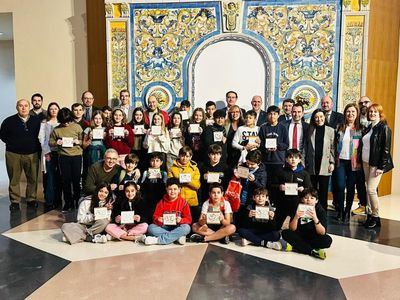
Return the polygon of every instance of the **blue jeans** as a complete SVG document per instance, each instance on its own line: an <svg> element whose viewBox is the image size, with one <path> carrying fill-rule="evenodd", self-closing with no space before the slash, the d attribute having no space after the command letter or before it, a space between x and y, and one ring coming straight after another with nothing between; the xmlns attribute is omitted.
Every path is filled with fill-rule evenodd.
<svg viewBox="0 0 400 300"><path fill-rule="evenodd" d="M356 171L352 171L351 160L344 160L340 159L339 165L336 170L336 176L337 198L337 203L339 211L344 212L345 188L346 190L346 212L350 212L352 204L354 199L355 193Z"/></svg>
<svg viewBox="0 0 400 300"><path fill-rule="evenodd" d="M182 224L177 226L163 226L161 227L157 225L153 224L151 224L148 228L148 233L153 236L158 237L158 244L167 245L165 244L170 244L179 239L180 237L185 236L190 233L191 229L190 225L186 224Z"/></svg>
<svg viewBox="0 0 400 300"><path fill-rule="evenodd" d="M278 231L273 231L267 232L260 230L259 230L252 228L241 228L237 231L241 237L246 239L254 244L254 245L261 246L263 241L265 242L264 247L266 244L266 242L271 241L277 241L280 239L280 235Z"/></svg>

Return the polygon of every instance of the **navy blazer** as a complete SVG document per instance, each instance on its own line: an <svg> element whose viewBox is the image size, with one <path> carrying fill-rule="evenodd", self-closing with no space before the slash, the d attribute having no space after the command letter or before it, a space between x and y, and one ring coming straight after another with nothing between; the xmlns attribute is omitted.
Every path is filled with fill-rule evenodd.
<svg viewBox="0 0 400 300"><path fill-rule="evenodd" d="M263 124L267 122L267 114L264 110L260 110L259 116L257 122L256 126L260 126L259 127Z"/></svg>
<svg viewBox="0 0 400 300"><path fill-rule="evenodd" d="M287 121L291 121L286 119L286 114L282 114L284 115L280 115L278 118L278 123L282 123Z"/></svg>
<svg viewBox="0 0 400 300"><path fill-rule="evenodd" d="M344 115L341 113L334 111L332 111L330 117L329 122L325 122L326 125L336 130L337 126L342 123L344 122Z"/></svg>
<svg viewBox="0 0 400 300"><path fill-rule="evenodd" d="M307 122L303 121L301 121L302 127L302 134L303 140L302 138L302 143L299 150L302 152L304 150L304 146L307 134L308 134L309 126L309 125ZM286 128L288 133L289 133L289 127L292 121L290 120L288 120L282 123L285 127ZM289 141L291 141L292 137L290 135L289 137Z"/></svg>

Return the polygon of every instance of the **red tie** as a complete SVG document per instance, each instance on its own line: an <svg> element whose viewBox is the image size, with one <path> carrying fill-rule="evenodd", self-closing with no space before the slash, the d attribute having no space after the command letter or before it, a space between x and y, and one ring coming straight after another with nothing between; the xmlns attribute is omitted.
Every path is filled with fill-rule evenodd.
<svg viewBox="0 0 400 300"><path fill-rule="evenodd" d="M297 123L295 123L294 126L293 131L293 135L292 148L294 149L298 149L297 140Z"/></svg>

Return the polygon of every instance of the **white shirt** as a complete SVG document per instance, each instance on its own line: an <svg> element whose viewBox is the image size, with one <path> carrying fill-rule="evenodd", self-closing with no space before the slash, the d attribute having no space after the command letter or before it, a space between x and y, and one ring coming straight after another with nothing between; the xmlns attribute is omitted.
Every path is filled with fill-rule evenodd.
<svg viewBox="0 0 400 300"><path fill-rule="evenodd" d="M366 163L369 163L370 149L370 141L372 133L373 130L371 129L362 139L363 146L362 149L362 161Z"/></svg>
<svg viewBox="0 0 400 300"><path fill-rule="evenodd" d="M339 158L345 160L350 160L351 157L350 148L351 139L350 134L350 127L346 127L345 133L342 140L342 146Z"/></svg>
<svg viewBox="0 0 400 300"><path fill-rule="evenodd" d="M302 150L303 133L302 127L302 123L300 122L298 123L297 124L297 142L298 150ZM292 119L292 121L289 126L289 134L288 132L289 138L289 149L292 149L293 147L293 131L295 124Z"/></svg>
<svg viewBox="0 0 400 300"><path fill-rule="evenodd" d="M229 202L225 200L224 201L224 214L231 213L232 213L232 210ZM207 214L209 206L209 200L208 200L204 202L202 206L202 210L201 213L203 214Z"/></svg>

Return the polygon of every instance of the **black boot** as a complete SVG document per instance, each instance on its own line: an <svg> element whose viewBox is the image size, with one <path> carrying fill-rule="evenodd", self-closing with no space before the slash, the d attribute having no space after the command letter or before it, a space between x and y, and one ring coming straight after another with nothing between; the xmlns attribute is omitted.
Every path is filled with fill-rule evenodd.
<svg viewBox="0 0 400 300"><path fill-rule="evenodd" d="M378 220L377 219L379 218L371 216L371 219L369 223L366 227L368 229L372 229L376 227L377 227L378 223L377 222Z"/></svg>
<svg viewBox="0 0 400 300"><path fill-rule="evenodd" d="M345 211L342 217L342 220L345 225L348 225L350 221L350 211Z"/></svg>
<svg viewBox="0 0 400 300"><path fill-rule="evenodd" d="M366 220L363 224L364 227L367 228L368 228L368 226L371 220L372 216L369 214L367 214L367 216Z"/></svg>
<svg viewBox="0 0 400 300"><path fill-rule="evenodd" d="M339 209L337 215L335 219L340 223L343 221L343 217L344 213L343 211Z"/></svg>
<svg viewBox="0 0 400 300"><path fill-rule="evenodd" d="M377 227L381 227L381 224L380 217L376 217L376 219Z"/></svg>

